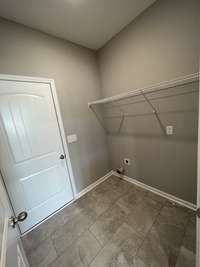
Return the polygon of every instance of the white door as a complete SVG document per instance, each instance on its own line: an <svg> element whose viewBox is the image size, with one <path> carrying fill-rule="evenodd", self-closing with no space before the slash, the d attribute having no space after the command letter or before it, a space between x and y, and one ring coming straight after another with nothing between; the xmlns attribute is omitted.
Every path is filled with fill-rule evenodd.
<svg viewBox="0 0 200 267"><path fill-rule="evenodd" d="M14 81L0 80L0 166L9 196L16 215L23 211L28 213L27 219L19 226L22 233L26 231L64 205L73 199L73 194L68 171L65 159L65 155L56 113L52 90L50 83L34 82Z"/></svg>
<svg viewBox="0 0 200 267"><path fill-rule="evenodd" d="M0 267L28 267L28 263L23 250L20 244L21 242L17 239L18 234L16 230L16 228L12 228L10 225L9 220L12 214L4 188L1 182L1 176L0 178Z"/></svg>

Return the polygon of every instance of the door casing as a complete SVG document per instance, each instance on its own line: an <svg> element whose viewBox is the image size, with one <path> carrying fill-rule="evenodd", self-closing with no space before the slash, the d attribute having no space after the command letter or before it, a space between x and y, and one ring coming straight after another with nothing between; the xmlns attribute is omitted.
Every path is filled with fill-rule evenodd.
<svg viewBox="0 0 200 267"><path fill-rule="evenodd" d="M198 125L198 143L197 164L198 168L197 166L197 208L200 208L200 93L199 95L199 108ZM196 236L196 267L200 267L200 218L197 217ZM199 83L199 93L200 91L200 81ZM199 75L200 77L200 72Z"/></svg>

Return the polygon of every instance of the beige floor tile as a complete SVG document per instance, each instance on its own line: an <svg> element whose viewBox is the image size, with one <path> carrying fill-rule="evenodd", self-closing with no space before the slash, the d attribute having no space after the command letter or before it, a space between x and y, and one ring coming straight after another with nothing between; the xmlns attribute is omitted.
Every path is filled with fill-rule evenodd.
<svg viewBox="0 0 200 267"><path fill-rule="evenodd" d="M147 193L145 191L139 190L135 187L133 187L132 190L130 190L120 198L117 200L116 204L123 210L128 214L129 214L135 209L135 205L145 197L143 196Z"/></svg>
<svg viewBox="0 0 200 267"><path fill-rule="evenodd" d="M184 230L183 229L172 224L168 224L160 222L157 220L146 237L144 242L138 252L137 257L147 266L164 266L168 267L175 266L180 249L182 242L184 234Z"/></svg>
<svg viewBox="0 0 200 267"><path fill-rule="evenodd" d="M84 211L75 201L64 209L55 214L55 215L47 220L32 231L23 237L22 236L22 241L25 247L27 252L34 249L35 248L43 241L55 232L61 226L65 224L79 214Z"/></svg>
<svg viewBox="0 0 200 267"><path fill-rule="evenodd" d="M37 267L116 267L194 267L196 229L195 224L196 218L192 211L180 206L175 205L161 197L138 187L116 177L112 176L94 189L55 215L22 238L31 266Z"/></svg>
<svg viewBox="0 0 200 267"><path fill-rule="evenodd" d="M31 267L45 267L47 266L56 259L57 255L56 250L55 250L51 240L52 239L48 238L40 244L37 248L27 254L29 262Z"/></svg>
<svg viewBox="0 0 200 267"><path fill-rule="evenodd" d="M72 244L67 250L63 252L63 254L56 259L49 267L87 267L90 263L95 257L101 249L101 246L92 234L88 231L84 233L74 242Z"/></svg>
<svg viewBox="0 0 200 267"><path fill-rule="evenodd" d="M105 245L110 239L117 230L121 225L124 222L125 212L116 205L112 206L104 213L100 216L94 224L90 227L90 231L92 232L102 245Z"/></svg>
<svg viewBox="0 0 200 267"><path fill-rule="evenodd" d="M193 254L193 252L189 250L184 247L181 247L180 253L177 261L176 267L195 267L196 265L196 256L194 252Z"/></svg>
<svg viewBox="0 0 200 267"><path fill-rule="evenodd" d="M184 208L180 206L176 205L174 205L168 202L161 211L160 213L159 220L162 221L164 222L162 223L169 223L175 225L179 227L185 228L188 222L190 217L190 213Z"/></svg>
<svg viewBox="0 0 200 267"><path fill-rule="evenodd" d="M26 251L27 252L29 252L31 250L33 250L39 246L41 242L48 238L54 231L60 227L60 220L56 213L54 216L50 218L46 221L42 223L42 224L38 226L30 232L21 238Z"/></svg>
<svg viewBox="0 0 200 267"><path fill-rule="evenodd" d="M184 237L183 244L182 244L185 249L189 250L194 253L196 252L196 216L192 215L194 216L191 216L188 224L186 228L185 236Z"/></svg>
<svg viewBox="0 0 200 267"><path fill-rule="evenodd" d="M118 229L111 239L107 244L101 251L93 261L90 266L93 267L108 267L112 266L125 267L133 266L133 260L137 250L142 243L143 239L139 236L127 225L126 224L122 224Z"/></svg>
<svg viewBox="0 0 200 267"><path fill-rule="evenodd" d="M107 182L114 191L118 192L118 193L123 195L123 194L127 192L133 188L135 188L135 185L132 184L125 181L121 179L116 177L117 176L114 176L110 177L107 181Z"/></svg>
<svg viewBox="0 0 200 267"><path fill-rule="evenodd" d="M98 191L93 191L88 194L84 196L80 199L78 201L79 206L88 211L93 213L97 216L101 215L103 213L112 205L114 201L112 196L116 193L114 191L108 193L110 194L105 193L105 194L97 192Z"/></svg>
<svg viewBox="0 0 200 267"><path fill-rule="evenodd" d="M54 247L55 245L56 250L59 255L65 250L84 232L91 226L94 221L94 217L87 213L84 212L79 214L74 218L68 222L64 225L59 227L52 235L51 237L53 241Z"/></svg>
<svg viewBox="0 0 200 267"><path fill-rule="evenodd" d="M125 217L125 222L137 232L141 235L145 236L151 228L157 217L159 213L162 205L154 200L150 199L144 197L144 198L135 205L135 207L130 214Z"/></svg>

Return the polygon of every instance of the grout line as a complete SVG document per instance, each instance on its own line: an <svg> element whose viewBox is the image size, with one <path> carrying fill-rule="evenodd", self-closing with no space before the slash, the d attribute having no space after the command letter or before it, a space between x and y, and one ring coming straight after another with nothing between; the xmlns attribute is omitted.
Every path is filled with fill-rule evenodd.
<svg viewBox="0 0 200 267"><path fill-rule="evenodd" d="M100 245L101 249L100 250L101 252L102 246L96 238L89 229L89 228L86 227L86 229L82 231L80 235L76 236L69 246L67 246L60 254L58 251L51 236L50 237L51 240L54 248L56 252L57 256L56 258L51 264L59 258L63 256L69 248L76 244L81 237L86 233L84 232L87 231L89 231L92 235L97 240L99 245Z"/></svg>
<svg viewBox="0 0 200 267"><path fill-rule="evenodd" d="M104 247L100 242L94 233L89 229L88 230L90 233L96 240L102 249Z"/></svg>
<svg viewBox="0 0 200 267"><path fill-rule="evenodd" d="M161 213L161 212L167 204L167 199L165 203L163 206L162 206L152 225L151 227L145 236L143 241L141 245L139 246L135 255L135 257L139 257L138 256L139 251L144 243L144 242L148 237L148 236L156 222L158 218ZM190 217L188 212L188 217L187 221L188 220L186 224L186 226L184 226L184 233L182 239L182 241L180 245L179 252L177 256L177 261L180 254L180 250L183 243L184 238L186 234L186 231L190 221Z"/></svg>
<svg viewBox="0 0 200 267"><path fill-rule="evenodd" d="M94 257L89 264L90 267L90 265L101 252L105 246L109 243L109 239L104 245L99 241L97 236L90 230L91 228L102 216L116 205L117 201L127 194L128 190L123 191L125 192L119 194L119 195L116 199L112 201L106 210L99 215L95 217L94 222L90 225L85 228L91 233L91 234L99 244L101 249L99 251ZM61 253L59 254L55 246L54 242L52 238L53 233L58 230L58 228L62 227L62 225L58 225L46 238L39 243L39 245L43 242L49 237L52 242L53 246L56 252L57 257L56 258L51 264L55 261L66 252L66 250L76 242L84 233L84 231L74 239L72 243ZM161 205L160 209L153 222L152 225L146 235L142 237L143 241L142 241L140 246L136 249L135 257L138 257L138 253L141 248L143 245L149 234L156 222L163 209L166 205L167 204L167 200L166 198L161 196L161 198L166 199L165 203L160 203ZM182 243L185 236L187 226L188 226L190 218L190 216L188 216L188 221L185 227L184 236L183 234ZM142 190L146 191L144 195L141 199L141 202L148 194L148 190L144 189ZM74 218L77 216L73 216L66 224ZM115 189L111 189L115 192L119 192ZM158 195L153 192L151 192L155 195ZM133 186L137 187L137 184ZM93 188L91 191L95 190ZM107 178L113 177L111 176ZM159 202L155 200L155 202ZM116 177L119 178L120 180L120 177ZM128 184L128 181L124 181L127 182ZM83 212L82 210L81 213ZM178 260L178 255L177 258Z"/></svg>
<svg viewBox="0 0 200 267"><path fill-rule="evenodd" d="M56 252L57 257L56 258L53 262L59 258L60 256L56 247L53 239L52 240L52 235L49 236L49 237L51 241Z"/></svg>
<svg viewBox="0 0 200 267"><path fill-rule="evenodd" d="M94 258L90 261L92 262L90 262L88 267L91 266L91 265L98 256L98 254L99 256L105 246L102 247L101 245L101 248Z"/></svg>
<svg viewBox="0 0 200 267"><path fill-rule="evenodd" d="M56 216L66 208L70 206L70 205L74 203L79 199L80 199L90 192L94 190L102 183L98 183L96 187L93 188L85 194L81 196L80 197L75 199L62 208L60 209L55 213L50 216L45 220L41 223L37 225L35 226L37 227L32 228L31 231L26 233L20 237L23 244L23 238L27 235L37 230L39 226L46 227L48 227L44 225L45 223L46 222L51 221L49 220L55 216ZM54 244L54 240L52 239L52 235L61 227L66 224L70 221L74 219L77 215L73 216L75 217L69 219L65 224L56 226L54 230L50 233L36 245L32 248L27 250L27 252L28 254L30 250L35 249L41 245L41 244L49 238L50 238L53 244L55 249L58 256L60 256ZM104 212L95 218L95 219L94 223L93 223L86 229L90 230L88 229L93 225ZM102 182L103 182L110 178L113 175L111 174ZM111 204L105 212L112 206L114 202L111 203ZM81 215L83 212L85 211L81 211Z"/></svg>
<svg viewBox="0 0 200 267"><path fill-rule="evenodd" d="M90 225L86 227L88 231L94 238L97 242L99 244L100 248L97 254L92 258L88 264L88 266L92 266L91 265L106 246L109 242L109 240L103 245L98 239L98 238L91 230L91 228L102 216L116 205L117 201L127 194L128 190L123 191L125 192L119 194L119 195L116 199L112 201L106 210L99 215L95 217L94 222ZM69 249L72 245L76 243L84 233L84 231L74 239L70 245L61 253L58 253L58 252L54 243L54 241L52 238L53 233L61 227L62 227L62 225L58 225L46 238L39 243L39 245L43 242L49 237L51 241L56 253L57 257L51 262L49 266L51 266L57 260L66 253L67 249ZM160 209L158 209L158 214L156 215L151 227L148 231L145 236L140 235L142 239L142 241L140 245L136 250L134 257L137 258L139 252L145 241L148 237L157 220L163 209L167 204L167 200L166 198L161 196L161 198L166 199L165 203L160 203L161 205ZM181 247L183 242L190 219L190 217L188 214L188 220L186 225L184 229L184 233L182 239L181 246L180 244L179 252L177 256L177 261L179 256ZM145 199L144 198L148 196L148 190L144 189L142 190L146 191L142 198L141 197L141 201ZM77 216L73 216L70 220L66 222L66 224L73 219ZM117 190L113 189L112 188L113 192L118 192ZM160 202L153 199L154 201L159 203ZM155 195L158 195L153 192L151 192ZM133 186L137 187L137 184ZM95 190L93 188L91 191ZM113 238L114 233L111 238ZM83 212L85 211L81 211L81 213ZM109 179L112 175L108 178ZM129 181L124 181L127 182ZM98 184L97 187L98 189Z"/></svg>
<svg viewBox="0 0 200 267"><path fill-rule="evenodd" d="M191 217L189 216L188 215L188 220L186 226L184 228L184 233L182 239L182 241L180 245L179 251L177 257L177 259L176 264L180 255L181 247L183 246L183 242L186 235L187 228L189 225Z"/></svg>
<svg viewBox="0 0 200 267"><path fill-rule="evenodd" d="M137 256L137 254L139 250L142 246L145 240L152 228L155 222L160 214L161 210L164 208L165 204L161 205L161 206L157 215L155 218L153 223L151 227L145 236L143 236L139 233L133 229L134 232L143 239L142 243L141 244L136 251L135 256L136 258ZM107 242L103 245L101 244L102 249L101 249L91 262L89 265L90 267L92 263L100 253L103 249L109 242L109 241ZM147 190L143 190L146 191L144 195L139 201L139 202L143 200L145 196L146 197L148 193L148 191ZM125 194L126 194L127 191L122 195L114 202L112 206L114 206L119 199ZM123 223L127 223L126 222L122 222L122 223L116 231L120 228ZM90 231L95 237L98 240L94 234ZM112 237L113 239L113 236L116 232L112 235L111 239ZM119 176L118 178L120 179ZM123 180L122 178L121 180Z"/></svg>
<svg viewBox="0 0 200 267"><path fill-rule="evenodd" d="M95 235L90 231L90 230L89 228L88 230L95 239L100 246L100 249L96 255L91 259L90 263L88 263L89 265L90 267L92 263L102 251L105 246L106 245L103 246L99 241Z"/></svg>
<svg viewBox="0 0 200 267"><path fill-rule="evenodd" d="M96 219L93 224L88 228L90 228L95 224L102 215L115 205L118 200L122 197L124 197L122 196L128 192L126 190L125 192L120 194L116 199L111 202L109 206L105 211L98 215ZM108 179L113 176L112 174L109 178L108 176ZM118 192L114 189L113 190L114 192ZM121 180L123 180L122 178Z"/></svg>
<svg viewBox="0 0 200 267"><path fill-rule="evenodd" d="M136 252L135 257L138 257L138 253L142 246L143 246L144 242L147 238L152 229L156 222L158 218L161 213L162 209L166 206L165 205L164 203L159 210L159 211L154 220L152 224L152 225L149 230L144 237L144 238L141 244L138 248Z"/></svg>

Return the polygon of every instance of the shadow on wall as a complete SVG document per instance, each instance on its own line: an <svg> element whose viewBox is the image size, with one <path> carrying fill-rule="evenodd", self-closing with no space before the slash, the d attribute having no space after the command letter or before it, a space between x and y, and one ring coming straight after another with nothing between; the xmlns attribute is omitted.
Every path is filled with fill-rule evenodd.
<svg viewBox="0 0 200 267"><path fill-rule="evenodd" d="M132 97L109 104L105 104L103 108L103 116L106 128L108 133L117 134L132 134L135 136L145 136L166 137L165 127L171 124L174 128L172 138L179 138L183 137L188 138L197 138L198 101L198 83L196 82L190 84L184 85L174 88L167 89L163 91L150 93L146 94L146 96L150 102L150 104L145 100L143 96ZM159 118L153 113L153 109L157 112Z"/></svg>
<svg viewBox="0 0 200 267"><path fill-rule="evenodd" d="M143 96L132 97L104 105L98 112L100 112L100 117L104 119L104 125L108 134L109 151L112 169L115 169L123 165L123 158L131 158L131 166L125 166L126 175L137 179L144 183L174 195L192 203L196 203L197 149L198 121L198 82L187 84L165 90L161 92L148 93L148 98L157 112L160 122L152 111L152 108ZM167 135L166 133L166 126L173 126L173 135Z"/></svg>

